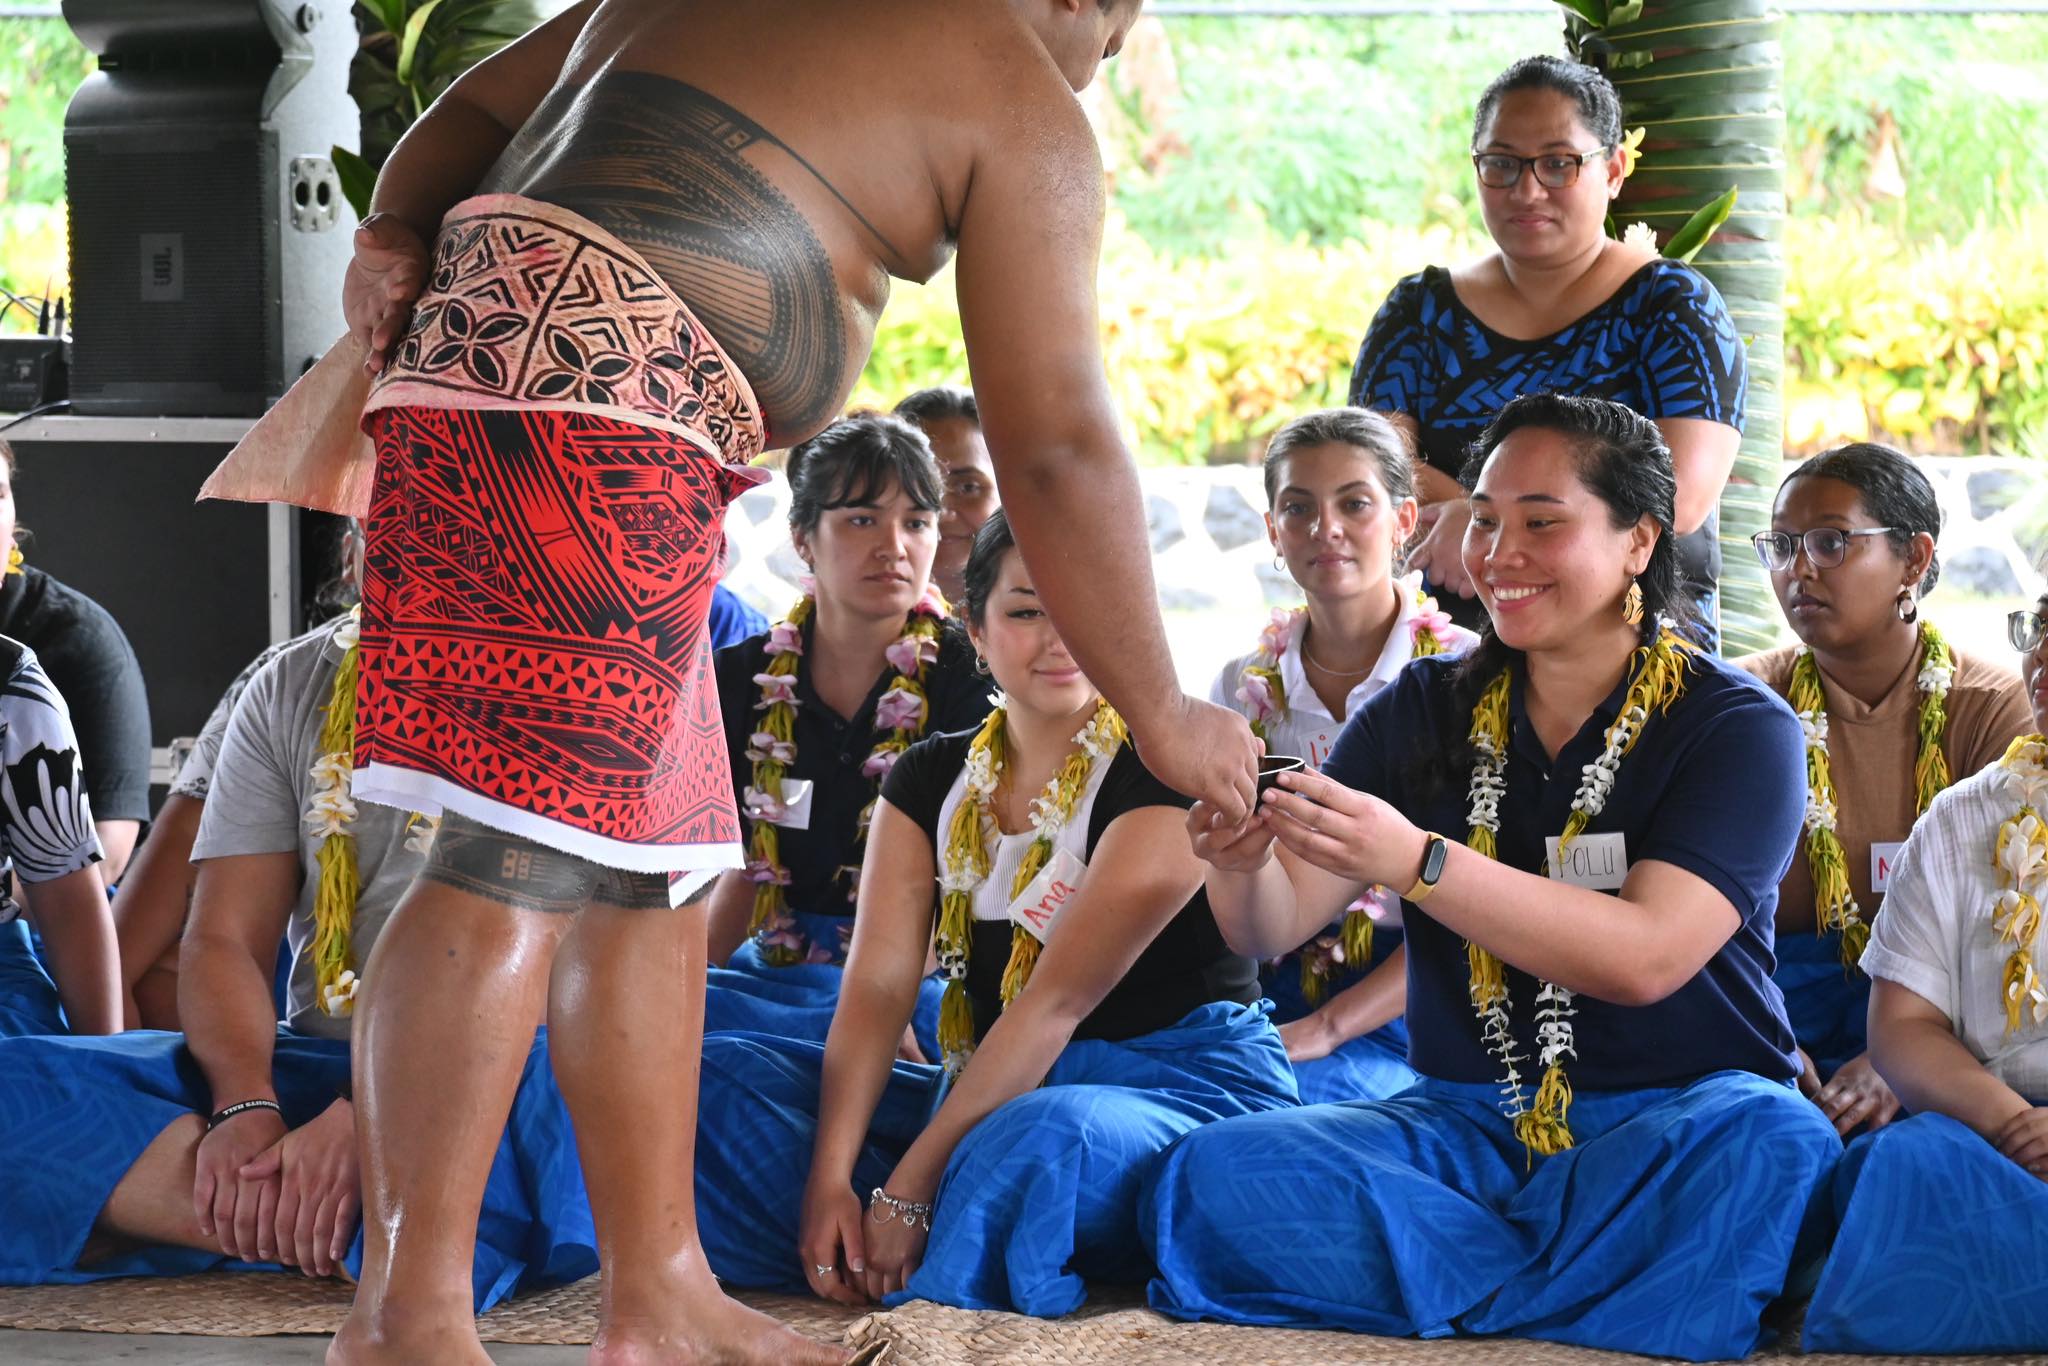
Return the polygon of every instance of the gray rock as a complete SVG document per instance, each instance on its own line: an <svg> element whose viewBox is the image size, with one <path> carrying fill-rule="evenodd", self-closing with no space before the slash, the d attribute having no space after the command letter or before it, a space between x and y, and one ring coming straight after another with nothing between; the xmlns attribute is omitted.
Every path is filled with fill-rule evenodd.
<svg viewBox="0 0 2048 1366"><path fill-rule="evenodd" d="M1264 518L1236 487L1219 483L1210 487L1204 514L1204 527L1220 549L1227 551L1267 539Z"/></svg>
<svg viewBox="0 0 2048 1366"><path fill-rule="evenodd" d="M1992 546L1976 544L1942 556L1941 585L1977 595L2011 597L2021 596L2025 591L2013 568L2010 557Z"/></svg>
<svg viewBox="0 0 2048 1366"><path fill-rule="evenodd" d="M1969 472L1966 483L1971 517L1976 520L1984 520L2011 507L2023 498L2029 490L2030 480L2015 470L1992 468Z"/></svg>
<svg viewBox="0 0 2048 1366"><path fill-rule="evenodd" d="M799 557L793 545L785 540L769 553L766 559L766 567L777 576L793 586L798 584L799 579L810 572L809 566Z"/></svg>
<svg viewBox="0 0 2048 1366"><path fill-rule="evenodd" d="M1153 552L1158 554L1186 539L1183 520L1177 507L1167 498L1154 494L1146 496L1147 523Z"/></svg>
<svg viewBox="0 0 2048 1366"><path fill-rule="evenodd" d="M1201 589L1178 584L1161 582L1158 593L1162 609L1168 611L1211 611L1220 607L1221 601L1214 595Z"/></svg>
<svg viewBox="0 0 2048 1366"><path fill-rule="evenodd" d="M746 515L752 525L759 526L775 512L776 496L772 485L762 485L742 495L736 502L737 507Z"/></svg>
<svg viewBox="0 0 2048 1366"><path fill-rule="evenodd" d="M1270 560L1261 560L1255 564L1255 574L1267 607L1293 608L1300 605L1303 600L1302 590L1284 568L1276 568Z"/></svg>

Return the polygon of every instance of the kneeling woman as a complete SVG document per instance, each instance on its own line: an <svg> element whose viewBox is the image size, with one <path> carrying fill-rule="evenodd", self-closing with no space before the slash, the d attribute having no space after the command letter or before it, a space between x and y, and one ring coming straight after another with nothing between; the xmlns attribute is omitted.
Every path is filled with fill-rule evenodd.
<svg viewBox="0 0 2048 1366"><path fill-rule="evenodd" d="M1955 775L1970 775L1993 763L2031 723L2017 673L2008 665L1956 651L1921 613L1920 599L1934 586L1941 513L1933 486L1907 457L1884 446L1858 442L1800 464L1778 489L1770 528L1754 540L1797 644L1739 661L1790 703L1807 731L1809 797L1802 848L1780 888L1777 922L1778 981L1802 1052L1802 1086L1846 1137L1860 1127L1879 1128L1898 1114L1898 1102L1865 1053L1870 982L1857 967L1896 857L1914 823Z"/></svg>
<svg viewBox="0 0 2048 1366"><path fill-rule="evenodd" d="M989 681L975 672L971 648L930 583L943 489L924 435L899 418L861 417L838 421L791 454L791 538L814 583L784 622L717 655L716 670L736 793L751 828L746 869L725 874L713 896L709 930L711 962L730 969L709 975L706 1030L751 1030L823 1042L836 1000L852 922L862 849L883 777L906 748L925 734L977 726L989 710ZM939 990L933 985L921 1023L922 1049L932 1049Z"/></svg>
<svg viewBox="0 0 2048 1366"><path fill-rule="evenodd" d="M1248 827L1222 828L1202 806L1189 817L1218 919L1236 947L1263 955L1291 948L1371 883L1404 892L1411 1055L1422 1081L1398 1097L1232 1120L1197 1131L1170 1150L1148 1192L1144 1225L1161 1269L1152 1304L1179 1317L1346 1328L1391 1335L1507 1334L1694 1359L1739 1357L1757 1345L1761 1310L1784 1291L1810 1206L1841 1150L1830 1125L1796 1093L1794 1040L1769 977L1776 889L1793 851L1803 807L1799 726L1787 707L1750 677L1686 646L1662 613L1686 611L1670 531L1675 486L1670 453L1651 423L1611 401L1545 395L1511 401L1482 440L1463 559L1491 620L1472 655L1417 661L1349 721L1321 775L1286 776Z"/></svg>
<svg viewBox="0 0 2048 1366"><path fill-rule="evenodd" d="M1151 776L1041 610L1000 512L978 534L965 573L970 631L1007 700L977 731L935 737L909 750L887 778L866 860L845 987L824 1049L737 1033L706 1038L697 1179L700 1217L713 1271L731 1283L809 1289L850 1303L896 1294L1053 1317L1080 1305L1085 1277L1136 1281L1148 1274L1136 1230L1138 1186L1168 1142L1208 1120L1294 1104L1295 1079L1260 999L1254 963L1228 950L1201 891L1202 871L1181 834L1186 802ZM936 880L938 958L948 979L941 1031L946 1067L896 1062L893 1042L910 1016L933 936Z"/></svg>
<svg viewBox="0 0 2048 1366"><path fill-rule="evenodd" d="M2048 594L2010 619L2011 642L2026 654L2021 669L2036 731L2013 742L2003 758L1940 794L1906 841L1860 962L1871 981L1870 1059L1912 1116L1852 1144L1833 1184L1840 1230L1804 1322L1808 1350L1875 1353L2024 1353L2048 1346L2048 1075L2048 946L2041 939L2042 906L2048 898L2048 699Z"/></svg>

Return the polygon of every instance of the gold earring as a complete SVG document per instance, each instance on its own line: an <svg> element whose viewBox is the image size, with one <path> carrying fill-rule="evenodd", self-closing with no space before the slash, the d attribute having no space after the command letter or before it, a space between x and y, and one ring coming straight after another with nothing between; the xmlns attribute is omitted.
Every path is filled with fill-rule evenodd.
<svg viewBox="0 0 2048 1366"><path fill-rule="evenodd" d="M1642 591L1638 581L1633 578L1624 596L1622 607L1625 623L1638 626L1644 618L1644 601Z"/></svg>

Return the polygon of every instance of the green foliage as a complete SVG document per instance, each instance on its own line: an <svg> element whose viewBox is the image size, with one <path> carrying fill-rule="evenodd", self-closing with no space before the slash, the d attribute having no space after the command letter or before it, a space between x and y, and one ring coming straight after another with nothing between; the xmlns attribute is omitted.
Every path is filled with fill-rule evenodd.
<svg viewBox="0 0 2048 1366"><path fill-rule="evenodd" d="M0 203L54 204L63 198L62 115L74 89L94 68L94 60L60 19L0 21Z"/></svg>
<svg viewBox="0 0 2048 1366"><path fill-rule="evenodd" d="M380 167L399 137L457 77L564 6L557 0L357 0L357 15L365 39L351 71L350 89L363 114L363 160L372 168ZM365 212L368 198L365 194L357 212Z"/></svg>

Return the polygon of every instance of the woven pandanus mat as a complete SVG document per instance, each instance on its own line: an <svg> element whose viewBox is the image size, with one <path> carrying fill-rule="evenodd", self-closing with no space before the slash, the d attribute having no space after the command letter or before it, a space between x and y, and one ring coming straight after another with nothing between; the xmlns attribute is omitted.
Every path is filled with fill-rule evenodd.
<svg viewBox="0 0 2048 1366"><path fill-rule="evenodd" d="M354 1293L348 1284L280 1274L212 1273L188 1277L115 1279L80 1285L0 1288L0 1328L121 1333L259 1337L298 1334L332 1334L342 1322ZM599 1282L592 1278L498 1306L478 1322L485 1342L543 1345L588 1344L597 1324ZM736 1291L735 1298L816 1339L844 1342L848 1328L866 1313L814 1298Z"/></svg>

